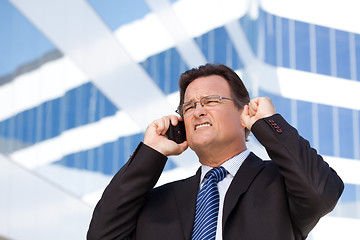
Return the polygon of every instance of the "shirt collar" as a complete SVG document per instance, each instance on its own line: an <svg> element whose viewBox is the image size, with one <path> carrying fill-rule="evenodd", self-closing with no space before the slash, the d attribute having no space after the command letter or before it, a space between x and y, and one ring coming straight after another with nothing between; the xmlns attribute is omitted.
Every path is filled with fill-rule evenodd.
<svg viewBox="0 0 360 240"><path fill-rule="evenodd" d="M230 177L234 177L242 164L248 156L250 153L250 152L247 148L246 150L235 156L224 162L221 166L225 168L229 173ZM211 170L212 168L206 165L201 164L201 174L200 183L202 183L207 172Z"/></svg>

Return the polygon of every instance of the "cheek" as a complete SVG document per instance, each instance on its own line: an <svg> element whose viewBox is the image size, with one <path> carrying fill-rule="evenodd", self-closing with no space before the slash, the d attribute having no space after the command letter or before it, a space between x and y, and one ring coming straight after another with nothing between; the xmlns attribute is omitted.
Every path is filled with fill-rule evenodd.
<svg viewBox="0 0 360 240"><path fill-rule="evenodd" d="M189 120L185 121L184 120L186 135L187 135L187 139L190 135L191 129L191 125Z"/></svg>
<svg viewBox="0 0 360 240"><path fill-rule="evenodd" d="M220 132L236 132L238 128L239 130L241 127L241 118L238 116L241 116L233 113L227 113L219 115L218 121L219 123Z"/></svg>

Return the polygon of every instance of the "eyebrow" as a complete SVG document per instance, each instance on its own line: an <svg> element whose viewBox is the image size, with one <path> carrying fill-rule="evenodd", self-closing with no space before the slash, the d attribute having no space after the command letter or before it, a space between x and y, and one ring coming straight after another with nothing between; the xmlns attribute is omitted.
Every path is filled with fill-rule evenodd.
<svg viewBox="0 0 360 240"><path fill-rule="evenodd" d="M185 97L184 99L184 103L191 102L193 102L197 100L194 98L189 99L191 100L185 101ZM201 99L201 98L202 97L198 98Z"/></svg>
<svg viewBox="0 0 360 240"><path fill-rule="evenodd" d="M207 95L203 95L198 98L198 100L194 99L196 98L192 98L188 101L185 101L185 97L184 99L184 103L189 102L199 101L200 99L204 97L218 95L216 94L205 94Z"/></svg>

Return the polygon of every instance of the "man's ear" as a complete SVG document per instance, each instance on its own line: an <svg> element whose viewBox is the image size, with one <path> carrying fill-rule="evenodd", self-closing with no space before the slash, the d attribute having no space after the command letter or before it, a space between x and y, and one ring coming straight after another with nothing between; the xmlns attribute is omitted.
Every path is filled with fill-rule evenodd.
<svg viewBox="0 0 360 240"><path fill-rule="evenodd" d="M243 115L244 108L243 108L239 110L239 114L241 126L242 128L246 128L246 125L244 121L243 120L242 113Z"/></svg>

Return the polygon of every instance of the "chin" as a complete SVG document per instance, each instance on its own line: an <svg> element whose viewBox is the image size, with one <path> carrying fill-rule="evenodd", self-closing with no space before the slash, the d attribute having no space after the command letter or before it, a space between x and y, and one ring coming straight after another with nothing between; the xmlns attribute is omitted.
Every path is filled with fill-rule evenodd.
<svg viewBox="0 0 360 240"><path fill-rule="evenodd" d="M208 138L201 137L203 138L190 139L192 140L188 141L189 147L193 150L197 149L208 146L209 144L210 146L213 141L212 138L210 138L206 137Z"/></svg>

